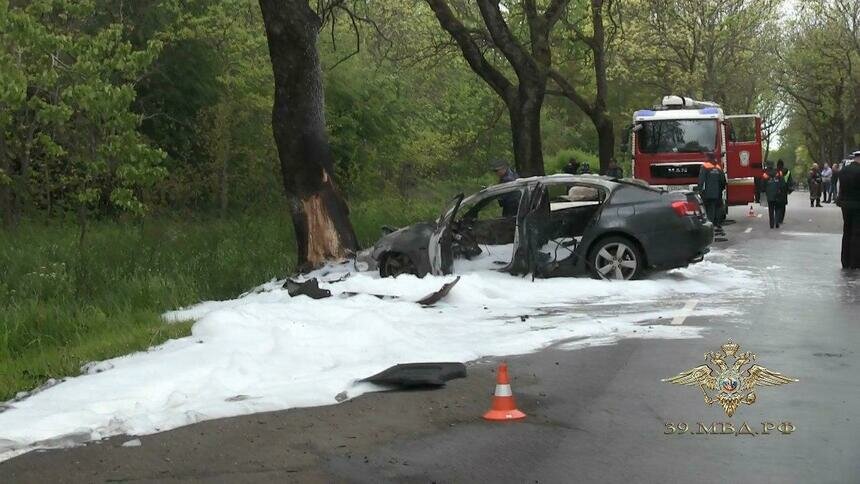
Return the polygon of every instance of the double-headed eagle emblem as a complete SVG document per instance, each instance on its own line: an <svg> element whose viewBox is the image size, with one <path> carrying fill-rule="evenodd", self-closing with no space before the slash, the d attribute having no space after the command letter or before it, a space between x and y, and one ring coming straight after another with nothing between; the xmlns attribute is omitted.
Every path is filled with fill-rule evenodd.
<svg viewBox="0 0 860 484"><path fill-rule="evenodd" d="M704 355L705 360L717 365L717 370L706 364L701 365L662 381L682 385L699 386L703 393L705 402L710 406L718 401L730 418L741 403L751 405L756 401L755 386L775 386L799 381L753 363L743 372L743 367L756 359L756 355L750 352L738 353L740 346L730 340L722 345L720 352L709 352ZM730 358L735 360L730 364L725 361ZM717 392L713 395L709 394L708 390Z"/></svg>

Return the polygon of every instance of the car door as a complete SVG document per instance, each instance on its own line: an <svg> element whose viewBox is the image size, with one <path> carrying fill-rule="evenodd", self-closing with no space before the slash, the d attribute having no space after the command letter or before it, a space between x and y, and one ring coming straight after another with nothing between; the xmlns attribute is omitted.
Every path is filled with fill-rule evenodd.
<svg viewBox="0 0 860 484"><path fill-rule="evenodd" d="M450 274L453 261L452 243L453 237L451 225L459 209L464 197L464 194L459 194L449 203L447 211L440 216L435 228L430 237L428 247L428 253L430 265L430 273L434 275Z"/></svg>
<svg viewBox="0 0 860 484"><path fill-rule="evenodd" d="M540 246L540 238L545 231L548 220L548 201L544 184L536 183L523 193L517 217L517 225L513 256L512 260L506 271L514 275L522 275L533 271L535 267L535 257Z"/></svg>

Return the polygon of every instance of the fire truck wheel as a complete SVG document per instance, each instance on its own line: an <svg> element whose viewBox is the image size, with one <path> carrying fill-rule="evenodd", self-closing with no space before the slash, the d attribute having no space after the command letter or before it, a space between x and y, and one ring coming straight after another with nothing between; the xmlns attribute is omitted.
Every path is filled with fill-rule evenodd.
<svg viewBox="0 0 860 484"><path fill-rule="evenodd" d="M626 237L612 236L599 241L591 248L589 260L593 277L600 279L613 280L629 280L638 278L643 273L643 257L636 244Z"/></svg>

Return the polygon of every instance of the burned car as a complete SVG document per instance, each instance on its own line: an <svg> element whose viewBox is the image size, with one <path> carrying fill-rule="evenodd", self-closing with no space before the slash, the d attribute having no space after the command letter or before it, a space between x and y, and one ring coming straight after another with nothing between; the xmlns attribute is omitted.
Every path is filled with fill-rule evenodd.
<svg viewBox="0 0 860 484"><path fill-rule="evenodd" d="M633 180L622 180L593 175L553 175L520 179L486 188L468 197L459 194L448 204L435 222L419 223L385 234L365 255L384 277L408 273L420 276L428 274L447 274L469 268L493 268L516 275L532 274L536 277L591 275L596 278L619 280L636 279L649 271L677 268L702 260L713 239L713 226L704 216L698 195L692 192L665 191L649 187ZM501 206L512 198L519 203L515 216L503 216Z"/></svg>

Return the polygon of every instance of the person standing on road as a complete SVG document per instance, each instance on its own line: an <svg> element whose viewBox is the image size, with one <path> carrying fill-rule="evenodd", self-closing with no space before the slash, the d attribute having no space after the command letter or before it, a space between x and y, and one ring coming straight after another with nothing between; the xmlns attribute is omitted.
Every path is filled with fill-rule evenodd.
<svg viewBox="0 0 860 484"><path fill-rule="evenodd" d="M820 207L822 206L820 202L821 197L822 179L819 167L817 163L813 163L808 174L807 180L809 189L810 203L810 207Z"/></svg>
<svg viewBox="0 0 860 484"><path fill-rule="evenodd" d="M586 162L582 162L579 166L577 173L578 174L591 174L591 172L590 165Z"/></svg>
<svg viewBox="0 0 860 484"><path fill-rule="evenodd" d="M784 217L785 201L784 203L786 187L783 173L777 169L770 168L762 177L765 187L765 191L768 207L769 225L771 229L780 227L780 222Z"/></svg>
<svg viewBox="0 0 860 484"><path fill-rule="evenodd" d="M754 179L754 203L759 204L761 203L761 194L763 190L763 181L761 177L756 176Z"/></svg>
<svg viewBox="0 0 860 484"><path fill-rule="evenodd" d="M831 194L832 174L832 170L829 164L825 162L821 171L822 183L822 188L823 204L831 203Z"/></svg>
<svg viewBox="0 0 860 484"><path fill-rule="evenodd" d="M843 233L841 253L841 259L842 267L848 269L860 269L860 151L855 151L853 155L854 161L845 165L839 174L840 188L836 203L841 208L843 216Z"/></svg>
<svg viewBox="0 0 860 484"><path fill-rule="evenodd" d="M783 225L788 202L788 196L794 191L794 187L791 170L786 168L782 159L778 159L776 167L777 171L781 172L784 180L784 186L783 195L781 199L781 215L777 221L777 225Z"/></svg>
<svg viewBox="0 0 860 484"><path fill-rule="evenodd" d="M725 178L718 165L709 160L704 163L700 170L698 182L698 187L704 204L707 217L715 226L719 233L722 231L718 217L717 211L720 205L722 198L722 193L726 186Z"/></svg>
<svg viewBox="0 0 860 484"><path fill-rule="evenodd" d="M842 167L841 161L840 163L835 163L832 167L832 174L831 191L830 200L835 203L838 192L838 184L839 174Z"/></svg>
<svg viewBox="0 0 860 484"><path fill-rule="evenodd" d="M519 178L518 174L511 168L506 161L498 159L492 161L490 165L491 170L497 175L500 184L513 181ZM514 192L503 195L499 198L498 202L502 210L502 217L513 217L517 215L519 204L519 200L516 194Z"/></svg>

